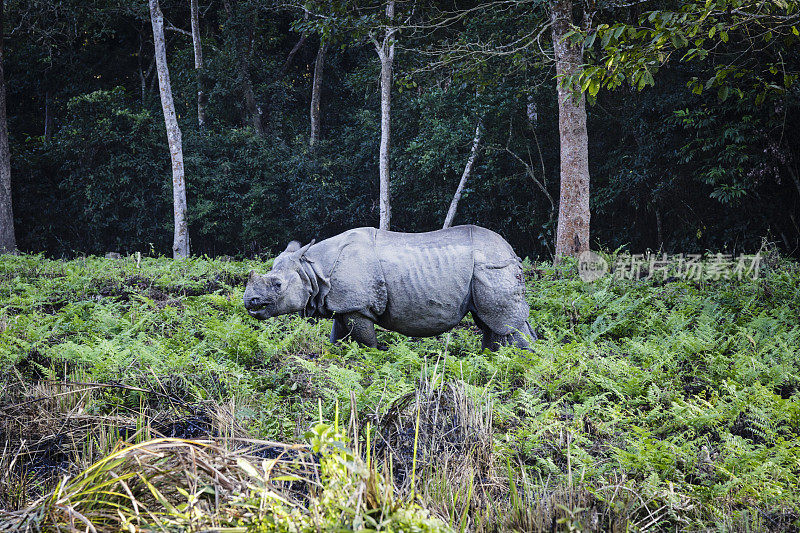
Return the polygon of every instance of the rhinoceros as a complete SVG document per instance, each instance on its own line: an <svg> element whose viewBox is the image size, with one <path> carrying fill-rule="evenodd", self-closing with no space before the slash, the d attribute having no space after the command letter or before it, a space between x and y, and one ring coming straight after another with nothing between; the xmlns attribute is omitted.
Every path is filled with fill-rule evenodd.
<svg viewBox="0 0 800 533"><path fill-rule="evenodd" d="M265 275L250 272L244 295L244 304L251 316L261 320L282 314L299 313L304 316L334 318L330 338L333 343L349 338L369 347L377 347L375 325L413 337L435 336L454 328L469 311L483 334L482 347L494 351L501 345L511 345L530 350L529 339L537 339L528 321L529 307L525 297L521 263L510 245L497 233L482 227L466 225L424 233L401 233L366 227L353 229L317 243L313 241L305 246L294 240L274 261L272 270Z"/></svg>

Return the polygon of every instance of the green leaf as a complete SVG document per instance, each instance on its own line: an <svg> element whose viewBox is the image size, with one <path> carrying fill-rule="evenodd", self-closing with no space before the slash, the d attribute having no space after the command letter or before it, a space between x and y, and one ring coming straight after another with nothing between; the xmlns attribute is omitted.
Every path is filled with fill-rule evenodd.
<svg viewBox="0 0 800 533"><path fill-rule="evenodd" d="M646 70L643 76L646 85L650 85L653 86L655 85L653 76L650 72Z"/></svg>
<svg viewBox="0 0 800 533"><path fill-rule="evenodd" d="M259 480L262 480L262 476L252 464L242 458L237 458L237 466L246 473L250 476Z"/></svg>
<svg viewBox="0 0 800 533"><path fill-rule="evenodd" d="M610 39L612 35L610 31L607 31L603 33L603 34L601 42L601 46L602 48L606 48L608 46Z"/></svg>

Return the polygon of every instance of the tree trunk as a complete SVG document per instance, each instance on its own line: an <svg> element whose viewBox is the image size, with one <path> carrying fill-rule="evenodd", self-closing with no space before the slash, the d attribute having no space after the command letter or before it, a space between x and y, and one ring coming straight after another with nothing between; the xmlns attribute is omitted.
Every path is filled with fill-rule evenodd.
<svg viewBox="0 0 800 533"><path fill-rule="evenodd" d="M202 52L202 47L200 35L199 14L198 0L190 0L191 24L197 84L198 89L197 96L198 126L201 130L204 129L206 118L205 112L206 96L204 90L204 66Z"/></svg>
<svg viewBox="0 0 800 533"><path fill-rule="evenodd" d="M291 50L276 77L274 81L281 79L287 72L293 61L295 56L304 45L308 37L307 33L303 32L298 41ZM304 21L308 21L309 16L309 12L305 10L304 17Z"/></svg>
<svg viewBox="0 0 800 533"><path fill-rule="evenodd" d="M473 166L476 161L482 136L482 119L479 119L475 131L470 154L455 193L452 200L442 228L445 229L451 226L457 211L458 204L461 198L463 191L472 171Z"/></svg>
<svg viewBox="0 0 800 533"><path fill-rule="evenodd" d="M792 162L790 161L786 166L792 179L799 196L800 196L800 177L795 170Z"/></svg>
<svg viewBox="0 0 800 533"><path fill-rule="evenodd" d="M12 253L16 251L16 245L13 216L11 190L11 167L6 110L6 90L3 67L4 55L3 41L4 37L3 19L4 15L4 0L0 0L0 254L7 253Z"/></svg>
<svg viewBox="0 0 800 533"><path fill-rule="evenodd" d="M176 116L171 87L167 61L163 22L163 17L158 0L149 0L149 5L154 38L156 67L158 76L161 101L163 110L171 158L173 179L174 229L173 258L188 257L190 253L188 229L186 214L187 208L182 147L182 139Z"/></svg>
<svg viewBox="0 0 800 533"><path fill-rule="evenodd" d="M590 226L589 193L590 178L588 164L588 138L586 120L585 98L583 94L575 95L580 90L572 85L563 83L563 78L579 73L583 61L582 46L571 46L564 37L569 30L572 20L572 0L555 0L551 3L552 15L552 35L558 81L557 85L559 116L560 154L560 198L555 253L556 265L563 257L576 256L589 249L589 232Z"/></svg>
<svg viewBox="0 0 800 533"><path fill-rule="evenodd" d="M243 96L244 109L246 117L246 121L249 120L258 134L263 136L262 112L261 107L257 105L253 87L249 72L249 48L246 44L246 41L242 41L240 37L235 37L234 39L236 50L239 79ZM232 22L234 13L229 0L224 0L224 7L230 21ZM249 33L252 33L252 20L251 25ZM230 30L236 31L235 27Z"/></svg>
<svg viewBox="0 0 800 533"><path fill-rule="evenodd" d="M239 67L244 97L246 111L250 118L255 131L260 135L264 134L261 116L262 112L261 108L257 105L251 79L248 71L249 67L249 60L242 54L239 61Z"/></svg>
<svg viewBox="0 0 800 533"><path fill-rule="evenodd" d="M310 117L311 133L309 141L311 151L319 139L321 126L320 120L321 118L320 103L325 57L327 46L327 42L321 40L315 62L310 109Z"/></svg>
<svg viewBox="0 0 800 533"><path fill-rule="evenodd" d="M44 129L44 136L45 140L49 142L51 140L53 132L53 121L51 105L51 101L50 92L46 90L45 97L45 106Z"/></svg>
<svg viewBox="0 0 800 533"><path fill-rule="evenodd" d="M244 99L244 110L246 117L245 122L249 120L258 135L264 135L264 127L261 121L261 109L256 102L256 96L253 90L253 83L250 77L250 55L246 41L244 41L238 35L234 37L236 60L239 72L239 81ZM230 0L224 0L225 11L228 15L228 19L232 24L234 15ZM230 30L236 32L237 28L230 28ZM253 30L251 20L250 32Z"/></svg>
<svg viewBox="0 0 800 533"><path fill-rule="evenodd" d="M391 95L393 63L395 51L395 46L393 38L394 29L388 26L382 45L376 47L381 63L381 73L380 77L381 91L381 134L379 156L380 195L379 201L380 209L379 229L390 230L391 210L390 177L390 159L391 115ZM387 19L393 19L395 5L394 0L389 0L386 9Z"/></svg>
<svg viewBox="0 0 800 533"><path fill-rule="evenodd" d="M290 51L284 63L281 68L277 77L278 79L284 76L293 62L294 58L299 51L304 45L307 39L307 35L303 33L298 41Z"/></svg>
<svg viewBox="0 0 800 533"><path fill-rule="evenodd" d="M144 45L144 38L143 33L146 28L144 28L140 34L138 57L138 71L140 80L141 102L143 107L145 104L148 91L152 88L147 81L151 75L155 65L155 57L154 55L149 65L147 71L144 70L142 61Z"/></svg>
<svg viewBox="0 0 800 533"><path fill-rule="evenodd" d="M656 224L657 236L657 243L659 251L663 251L663 246L664 242L663 239L663 235L662 218L660 209L656 206L655 211Z"/></svg>

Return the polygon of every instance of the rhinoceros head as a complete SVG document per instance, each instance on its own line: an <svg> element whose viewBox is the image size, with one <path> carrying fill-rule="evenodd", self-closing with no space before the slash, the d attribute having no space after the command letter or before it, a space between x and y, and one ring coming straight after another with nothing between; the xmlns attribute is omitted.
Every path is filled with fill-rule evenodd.
<svg viewBox="0 0 800 533"><path fill-rule="evenodd" d="M293 240L282 253L274 261L272 270L265 275L260 275L251 270L247 283L244 295L244 304L250 315L261 320L279 315L299 312L304 309L311 293L311 288L301 273L302 268L300 260L314 241L305 246L301 246L299 242Z"/></svg>

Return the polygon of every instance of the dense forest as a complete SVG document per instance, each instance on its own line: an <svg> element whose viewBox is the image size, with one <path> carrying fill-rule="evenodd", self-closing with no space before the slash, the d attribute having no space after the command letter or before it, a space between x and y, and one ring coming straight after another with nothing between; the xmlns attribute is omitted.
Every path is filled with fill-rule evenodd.
<svg viewBox="0 0 800 533"><path fill-rule="evenodd" d="M166 56L185 172L188 230L193 254L249 256L278 251L291 239L326 238L352 226L378 226L384 177L393 231L424 231L442 227L457 186L462 195L452 223L474 223L499 231L522 256L553 257L563 168L558 95L574 88L586 99L586 120L592 247L604 249L754 252L765 237L793 255L800 245L800 107L797 3L716 0L711 2L549 2L319 1L300 3L253 0L161 0ZM18 249L58 256L115 251L169 254L173 230L171 164L159 90L153 27L147 1L5 0L3 54L14 224ZM557 75L559 44L578 57ZM569 20L555 20L559 8Z"/></svg>

